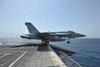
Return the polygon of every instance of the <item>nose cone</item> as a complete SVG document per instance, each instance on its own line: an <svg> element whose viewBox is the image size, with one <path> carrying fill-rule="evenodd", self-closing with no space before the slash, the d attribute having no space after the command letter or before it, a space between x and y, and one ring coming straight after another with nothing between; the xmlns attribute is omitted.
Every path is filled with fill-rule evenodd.
<svg viewBox="0 0 100 67"><path fill-rule="evenodd" d="M80 36L82 37L86 37L86 35L81 34Z"/></svg>
<svg viewBox="0 0 100 67"><path fill-rule="evenodd" d="M75 36L78 37L85 37L87 35L79 34L79 33Z"/></svg>

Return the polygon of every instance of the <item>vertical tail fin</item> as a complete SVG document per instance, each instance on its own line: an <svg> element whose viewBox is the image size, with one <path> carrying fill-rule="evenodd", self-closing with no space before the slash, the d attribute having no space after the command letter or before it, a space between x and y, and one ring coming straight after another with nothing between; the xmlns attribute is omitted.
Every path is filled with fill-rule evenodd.
<svg viewBox="0 0 100 67"><path fill-rule="evenodd" d="M27 26L29 33L33 34L38 33L40 32L29 22L26 22L25 25Z"/></svg>

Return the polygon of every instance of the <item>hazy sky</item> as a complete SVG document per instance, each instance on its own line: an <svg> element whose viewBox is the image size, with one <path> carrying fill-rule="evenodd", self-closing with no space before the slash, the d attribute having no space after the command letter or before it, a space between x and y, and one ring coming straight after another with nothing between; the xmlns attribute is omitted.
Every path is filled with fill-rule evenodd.
<svg viewBox="0 0 100 67"><path fill-rule="evenodd" d="M26 22L32 22L38 30L43 32L44 31L64 31L73 30L73 31L87 35L87 37L96 38L100 38L100 0L0 0L0 37L18 37L22 34L28 33L26 26L23 24Z"/></svg>

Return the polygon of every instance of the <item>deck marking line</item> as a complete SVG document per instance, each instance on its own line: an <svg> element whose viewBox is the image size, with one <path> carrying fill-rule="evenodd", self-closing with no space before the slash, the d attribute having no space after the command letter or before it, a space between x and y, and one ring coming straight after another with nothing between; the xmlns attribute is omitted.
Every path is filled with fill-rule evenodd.
<svg viewBox="0 0 100 67"><path fill-rule="evenodd" d="M2 56L0 58L2 58L10 54L8 53L7 53Z"/></svg>
<svg viewBox="0 0 100 67"><path fill-rule="evenodd" d="M53 62L55 63L53 64L57 67L57 66L62 67L67 67L63 62L57 55L49 45L50 52L49 53Z"/></svg>
<svg viewBox="0 0 100 67"><path fill-rule="evenodd" d="M25 55L28 51L25 51L22 55L18 57L15 61L8 66L8 67L12 67L17 61Z"/></svg>

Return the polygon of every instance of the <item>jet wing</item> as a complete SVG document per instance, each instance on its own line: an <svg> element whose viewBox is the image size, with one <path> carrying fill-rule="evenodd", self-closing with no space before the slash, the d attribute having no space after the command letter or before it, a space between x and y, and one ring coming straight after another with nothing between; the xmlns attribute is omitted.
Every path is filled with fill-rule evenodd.
<svg viewBox="0 0 100 67"><path fill-rule="evenodd" d="M68 37L70 35L68 34L51 34L52 36L63 37Z"/></svg>
<svg viewBox="0 0 100 67"><path fill-rule="evenodd" d="M70 34L72 33L52 33L47 32L43 33L38 33L39 37L43 37L47 38L56 37L54 36L59 37L66 37L70 38L81 37L85 37L85 35L80 34L76 33Z"/></svg>
<svg viewBox="0 0 100 67"><path fill-rule="evenodd" d="M57 33L55 34L51 34L51 36L64 37L74 38L77 37L85 37L85 35L76 33L72 34L68 33Z"/></svg>

